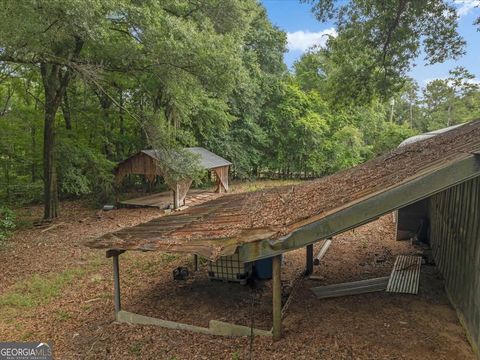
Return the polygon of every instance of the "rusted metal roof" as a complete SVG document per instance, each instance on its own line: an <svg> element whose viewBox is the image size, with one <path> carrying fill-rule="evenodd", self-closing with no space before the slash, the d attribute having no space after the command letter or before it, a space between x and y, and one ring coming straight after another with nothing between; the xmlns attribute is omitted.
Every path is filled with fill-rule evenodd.
<svg viewBox="0 0 480 360"><path fill-rule="evenodd" d="M183 149L191 153L199 156L199 162L202 167L209 170L212 169L232 165L232 163L225 159L213 153L208 150L201 147L191 147ZM142 150L142 154L143 153L151 157L156 160L161 161L156 150Z"/></svg>
<svg viewBox="0 0 480 360"><path fill-rule="evenodd" d="M238 247L247 259L261 258L293 249L366 222L389 211L403 206L414 199L423 198L465 179L480 174L480 162L471 154L480 152L480 121L476 121L433 138L407 145L353 168L316 180L293 186L286 186L250 193L230 194L174 214L162 217L91 240L87 243L89 247L101 249L132 250L157 250L173 252L195 253L213 260L220 256L233 254ZM349 215L349 221L340 223L335 214ZM374 209L377 203L383 201L385 206ZM402 187L407 185L408 193L402 194ZM429 178L437 182L429 184ZM321 230L315 224L323 224ZM363 217L362 212L370 213ZM329 223L323 222L332 217ZM393 196L384 197L387 193Z"/></svg>

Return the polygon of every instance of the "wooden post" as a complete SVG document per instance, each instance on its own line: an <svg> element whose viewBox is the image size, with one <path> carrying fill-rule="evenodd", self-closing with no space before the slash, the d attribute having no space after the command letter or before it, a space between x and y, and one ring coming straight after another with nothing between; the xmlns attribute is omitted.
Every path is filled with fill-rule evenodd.
<svg viewBox="0 0 480 360"><path fill-rule="evenodd" d="M113 258L113 264L114 286L114 294L115 312L116 317L117 315L121 310L120 293L120 289L119 268L119 254L115 253L112 258Z"/></svg>
<svg viewBox="0 0 480 360"><path fill-rule="evenodd" d="M176 190L173 190L174 205L174 209L178 209L180 207L179 194L178 184L176 184L175 189Z"/></svg>
<svg viewBox="0 0 480 360"><path fill-rule="evenodd" d="M273 257L272 261L273 281L272 293L273 303L273 339L278 341L281 337L281 311L282 307L281 300L281 254Z"/></svg>
<svg viewBox="0 0 480 360"><path fill-rule="evenodd" d="M306 269L305 274L307 275L311 275L313 272L313 264L314 266L313 259L313 244L311 244L306 246Z"/></svg>
<svg viewBox="0 0 480 360"><path fill-rule="evenodd" d="M194 266L194 271L198 271L199 267L199 262L198 255L194 254L193 258Z"/></svg>

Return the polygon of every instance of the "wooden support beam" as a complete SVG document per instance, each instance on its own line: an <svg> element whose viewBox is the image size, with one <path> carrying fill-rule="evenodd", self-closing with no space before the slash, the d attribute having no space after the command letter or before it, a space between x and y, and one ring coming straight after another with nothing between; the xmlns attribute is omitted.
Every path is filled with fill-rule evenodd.
<svg viewBox="0 0 480 360"><path fill-rule="evenodd" d="M313 272L313 264L314 266L313 257L313 244L311 244L306 246L306 267L305 274L307 275L311 275Z"/></svg>
<svg viewBox="0 0 480 360"><path fill-rule="evenodd" d="M281 299L281 255L273 256L272 262L273 282L272 290L273 310L273 339L278 341L281 337L281 312L282 308Z"/></svg>

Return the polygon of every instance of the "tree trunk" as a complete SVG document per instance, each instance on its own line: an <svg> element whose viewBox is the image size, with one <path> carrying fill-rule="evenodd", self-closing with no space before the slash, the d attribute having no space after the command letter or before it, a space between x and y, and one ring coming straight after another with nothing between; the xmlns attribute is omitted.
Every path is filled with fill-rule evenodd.
<svg viewBox="0 0 480 360"><path fill-rule="evenodd" d="M99 100L100 105L102 109L103 126L104 146L104 152L105 156L109 159L113 159L113 155L109 145L110 141L111 133L110 114L110 110L113 103L110 97L105 94L101 93L96 93Z"/></svg>
<svg viewBox="0 0 480 360"><path fill-rule="evenodd" d="M45 99L44 114L44 136L43 159L44 185L44 219L52 219L58 217L58 199L57 178L55 164L55 118L70 78L70 70L62 70L60 65L43 63L41 66L42 81L44 86Z"/></svg>
<svg viewBox="0 0 480 360"><path fill-rule="evenodd" d="M65 91L65 92L61 108L62 108L63 118L64 116L66 130L71 130L72 128L71 116L70 107L67 91Z"/></svg>
<svg viewBox="0 0 480 360"><path fill-rule="evenodd" d="M452 108L450 103L448 107L448 112L447 127L449 127L451 123L451 110Z"/></svg>
<svg viewBox="0 0 480 360"><path fill-rule="evenodd" d="M56 63L40 63L40 69L45 96L44 117L44 144L43 151L44 189L44 219L52 219L58 217L58 196L57 179L55 163L55 119L57 111L61 104L72 75L72 69ZM83 41L80 37L75 37L75 47L68 58L71 60L78 57L83 46ZM56 54L61 57L63 54Z"/></svg>
<svg viewBox="0 0 480 360"><path fill-rule="evenodd" d="M117 139L117 156L123 156L124 154L123 142L125 133L124 116L124 104L123 93L122 89L119 89L119 129L120 139Z"/></svg>
<svg viewBox="0 0 480 360"><path fill-rule="evenodd" d="M409 110L410 118L410 127L413 128L413 106L414 105L410 104L410 112Z"/></svg>
<svg viewBox="0 0 480 360"><path fill-rule="evenodd" d="M43 154L44 176L44 219L52 219L58 217L58 199L57 178L56 174L54 150L55 144L55 116L58 108L46 101L44 125L44 149Z"/></svg>
<svg viewBox="0 0 480 360"><path fill-rule="evenodd" d="M36 166L35 162L36 146L36 128L34 123L33 123L30 130L31 138L32 155L31 162L32 160L31 167L31 180L33 184L36 180Z"/></svg>

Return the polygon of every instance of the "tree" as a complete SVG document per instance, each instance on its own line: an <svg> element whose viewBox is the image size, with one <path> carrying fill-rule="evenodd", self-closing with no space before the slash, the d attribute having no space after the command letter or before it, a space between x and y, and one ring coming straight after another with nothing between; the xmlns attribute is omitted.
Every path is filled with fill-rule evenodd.
<svg viewBox="0 0 480 360"><path fill-rule="evenodd" d="M430 64L441 62L449 58L457 58L464 53L464 42L457 32L457 15L454 7L445 1L389 0L376 0L372 1L358 0L343 1L325 0L301 0L312 5L312 10L319 21L335 20L339 37L329 40L326 53L331 62L338 64L338 71L342 76L334 76L334 81L340 85L348 82L351 90L346 95L360 93L362 95L357 103L360 103L379 94L383 100L388 100L403 86L405 74L412 66L422 49L426 56L425 60ZM370 93L362 93L365 88L370 90Z"/></svg>
<svg viewBox="0 0 480 360"><path fill-rule="evenodd" d="M97 91L104 110L104 121L108 121L108 114L111 110L110 101L116 106L120 105L107 90L119 86L107 86L122 83L122 78L137 79L136 88L130 89L139 101L133 111L125 111L143 127L147 123L169 122L174 124L191 119L196 108L208 99L212 102L224 103L234 84L233 78L239 65L236 55L241 47L241 40L250 18L249 11L256 4L253 0L242 2L235 0L221 2L210 0L199 3L186 1L139 2L104 0L98 1L94 0L38 1L29 0L18 2L2 2L0 10L0 65L15 64L40 73L43 86L44 137L43 150L45 210L44 217L48 219L58 216L57 170L55 165L56 119L58 108L63 105L66 127L70 127L68 105L65 96L68 87L74 78L79 76ZM151 146L163 146L165 138L149 139Z"/></svg>
<svg viewBox="0 0 480 360"><path fill-rule="evenodd" d="M479 89L477 85L472 82L474 76L462 67L457 67L449 72L450 76L445 79L436 79L427 84L423 92L423 96L426 107L426 122L423 126L425 130L432 130L456 124L472 118L473 112L469 117L462 114L462 110Z"/></svg>
<svg viewBox="0 0 480 360"><path fill-rule="evenodd" d="M23 1L25 2L3 2L0 17L0 37L1 41L0 61L21 64L31 67L37 67L40 71L43 86L44 110L44 145L43 158L44 194L45 198L44 217L50 219L58 216L58 202L57 177L55 163L55 117L69 83L74 73L74 64L78 62L86 40L98 35L100 24L106 24L107 16L113 9L97 2L86 4L76 1L68 3Z"/></svg>

